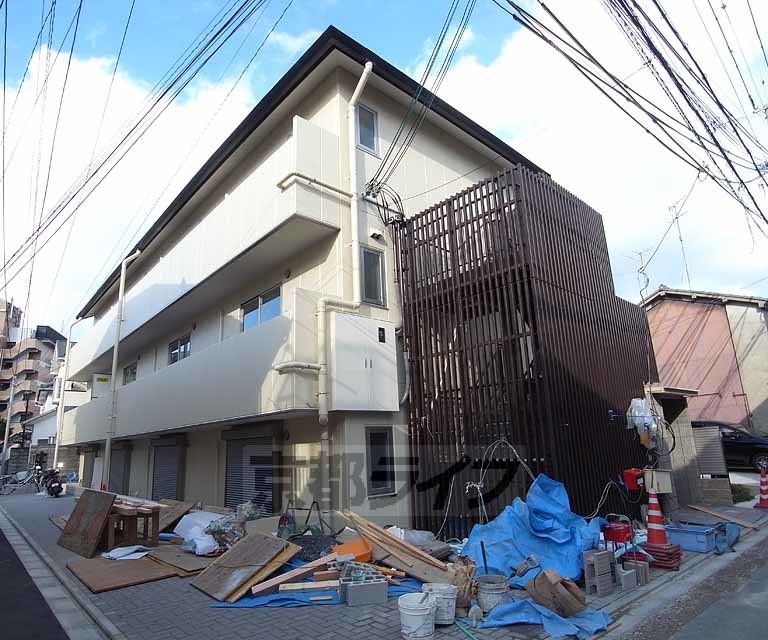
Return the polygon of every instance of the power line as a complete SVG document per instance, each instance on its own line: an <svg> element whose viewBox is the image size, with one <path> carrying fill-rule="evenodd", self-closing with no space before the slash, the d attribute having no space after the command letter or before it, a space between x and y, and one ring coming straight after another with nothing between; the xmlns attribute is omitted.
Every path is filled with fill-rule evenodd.
<svg viewBox="0 0 768 640"><path fill-rule="evenodd" d="M176 98L250 17L260 8L265 0L245 0L229 15L224 17L208 31L213 33L185 58L180 69L163 87L158 89L154 101L140 116L114 147L103 156L87 181L80 179L62 198L59 203L37 227L31 236L24 241L21 246L6 262L3 268L7 269L21 259L32 245L34 255L38 237L49 228L57 218L63 214L65 209L87 185L92 187L83 199L87 199L111 173L125 156L140 140ZM42 244L46 244L61 228L60 224ZM75 211L70 211L62 225L73 215ZM21 265L21 269L30 262L29 258ZM9 283L18 275L18 271L9 279ZM94 186L89 184L98 176Z"/></svg>
<svg viewBox="0 0 768 640"><path fill-rule="evenodd" d="M95 137L86 174L86 180L90 176L101 132L109 104L117 72L122 55L129 27L131 22L136 0L131 0L131 3L109 84L102 111L97 128ZM77 210L72 218L67 234L64 245L54 276L46 302L46 309L52 298L54 291L62 266L77 218ZM84 196L84 194L81 194L81 203ZM79 212L79 205L77 209Z"/></svg>
<svg viewBox="0 0 768 640"><path fill-rule="evenodd" d="M756 23L755 17L752 9L750 0L746 0L746 2L750 15L755 31L764 60L768 69L768 56L766 52L760 32Z"/></svg>

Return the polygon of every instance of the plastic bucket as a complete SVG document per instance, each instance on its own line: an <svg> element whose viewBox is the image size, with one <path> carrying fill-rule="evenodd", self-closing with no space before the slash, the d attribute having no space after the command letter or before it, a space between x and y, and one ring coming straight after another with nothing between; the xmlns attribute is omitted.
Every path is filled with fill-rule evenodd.
<svg viewBox="0 0 768 640"><path fill-rule="evenodd" d="M506 576L492 575L484 575L477 578L478 585L477 592L477 597L478 603L484 613L487 613L504 600L508 592L508 585Z"/></svg>
<svg viewBox="0 0 768 640"><path fill-rule="evenodd" d="M398 602L401 621L401 635L408 640L428 639L433 637L435 619L436 601L433 595L421 593L410 593L399 597Z"/></svg>
<svg viewBox="0 0 768 640"><path fill-rule="evenodd" d="M442 625L449 625L454 623L456 604L456 599L458 591L456 586L447 584L431 583L427 583L422 585L422 592L429 593L435 598L436 603L435 620L435 624Z"/></svg>

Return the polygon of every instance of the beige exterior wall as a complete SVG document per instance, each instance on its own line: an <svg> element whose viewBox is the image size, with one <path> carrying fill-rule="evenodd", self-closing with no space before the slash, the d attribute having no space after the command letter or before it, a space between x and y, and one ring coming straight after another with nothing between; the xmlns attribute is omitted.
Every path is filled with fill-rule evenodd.
<svg viewBox="0 0 768 640"><path fill-rule="evenodd" d="M749 305L740 305L729 303L726 307L732 338L745 398L736 398L740 401L747 402L753 429L761 434L768 434L768 310Z"/></svg>
<svg viewBox="0 0 768 640"><path fill-rule="evenodd" d="M278 375L270 369L275 363L290 359L316 361L314 302L322 294L352 300L352 225L348 200L296 181L282 195L274 185L291 170L300 171L344 190L348 190L347 105L358 78L339 68L324 78L295 111L275 126L267 139L240 156L238 165L205 196L191 204L182 234L157 243L145 257L140 280L128 284L125 336L137 330L167 303L193 289L218 265L200 254L231 255L257 241L267 228L253 217L279 217L285 209L338 226L338 233L297 254L288 250L280 260L256 274L233 293L212 299L204 312L165 329L163 337L132 351L120 351L119 382L125 366L137 361L137 382L119 388L118 437L131 437L133 444L129 484L131 494L151 496L152 448L144 433L187 428L184 498L222 506L225 492L226 443L221 436L228 418L238 417L224 408L253 398L252 413L317 408L315 376L303 374ZM385 523L409 524L409 472L404 463L396 465L396 496L367 497L366 426L392 426L396 459L405 460L409 454L406 415L399 413L332 413L329 425L330 449L338 466L330 481L334 508L352 508L357 512ZM410 215L482 179L495 174L504 164L459 141L453 134L426 120L390 183L402 198ZM285 419L282 454L292 464L284 471L282 505L291 500L307 504L321 497L309 489L320 453L320 428L314 416ZM267 339L265 352L236 350L229 360L220 355L248 338L241 335L241 304L277 284L281 285L282 317L260 327L265 336L283 322L293 323L284 350L274 336ZM365 89L360 102L377 113L380 157L359 149L357 153L359 189L374 175L407 108L373 87ZM389 235L374 241L369 230L385 231L374 203L363 201L360 206L359 236L362 243L385 252L386 307L362 306L360 314L397 323L400 318L394 279L395 260ZM110 399L102 396L66 416L63 442L84 442L101 438ZM101 310L92 333L79 343L73 370L81 370L111 345L112 311ZM189 332L192 358L168 367L168 343ZM225 421L222 425L198 430L217 416ZM95 425L93 429L79 430L78 423Z"/></svg>

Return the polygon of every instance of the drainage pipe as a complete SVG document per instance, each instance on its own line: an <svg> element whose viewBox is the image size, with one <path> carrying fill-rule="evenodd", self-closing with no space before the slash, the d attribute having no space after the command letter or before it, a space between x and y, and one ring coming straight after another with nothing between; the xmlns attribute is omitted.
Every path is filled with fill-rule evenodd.
<svg viewBox="0 0 768 640"><path fill-rule="evenodd" d="M348 140L349 162L349 192L351 196L350 209L351 229L352 273L353 301L359 305L361 301L360 255L359 220L359 198L357 168L357 128L356 107L363 90L373 69L373 65L369 60L365 65L362 73L348 105Z"/></svg>

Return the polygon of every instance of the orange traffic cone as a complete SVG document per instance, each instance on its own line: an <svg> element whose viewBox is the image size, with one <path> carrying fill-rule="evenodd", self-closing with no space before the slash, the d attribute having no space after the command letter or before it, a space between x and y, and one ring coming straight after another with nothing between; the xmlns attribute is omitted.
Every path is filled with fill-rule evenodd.
<svg viewBox="0 0 768 640"><path fill-rule="evenodd" d="M753 506L756 508L768 509L768 479L765 468L761 469L760 481L759 498L759 502Z"/></svg>
<svg viewBox="0 0 768 640"><path fill-rule="evenodd" d="M657 495L654 489L648 489L648 497L647 531L647 541L649 544L663 546L669 545L663 521L663 517Z"/></svg>

